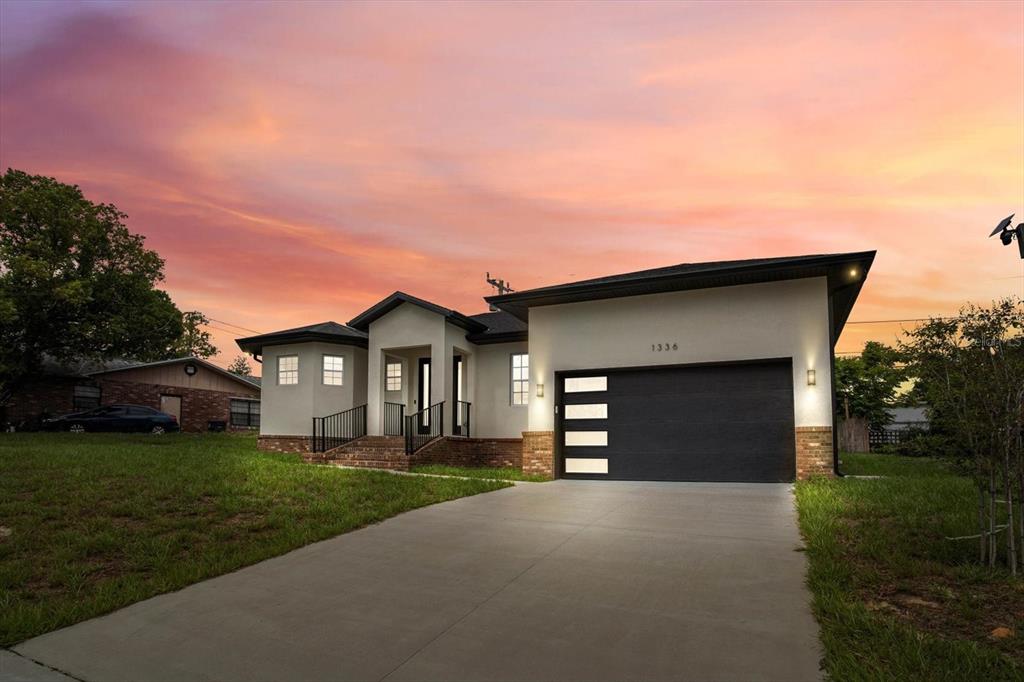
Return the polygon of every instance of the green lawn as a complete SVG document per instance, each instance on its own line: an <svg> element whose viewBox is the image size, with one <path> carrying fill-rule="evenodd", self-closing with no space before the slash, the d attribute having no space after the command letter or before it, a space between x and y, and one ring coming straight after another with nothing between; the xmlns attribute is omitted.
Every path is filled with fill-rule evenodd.
<svg viewBox="0 0 1024 682"><path fill-rule="evenodd" d="M1024 609L1024 581L1011 578L1004 569L992 571L976 566L977 541L951 541L944 538L976 533L976 494L970 481L954 474L943 462L931 459L912 459L886 455L847 454L841 458L845 474L883 476L878 479L817 480L797 483L797 506L810 564L808 581L814 596L814 608L822 629L826 669L833 680L1024 680ZM998 641L989 636L996 627L1012 628L1018 636Z"/></svg>
<svg viewBox="0 0 1024 682"><path fill-rule="evenodd" d="M6 645L295 549L387 518L409 509L508 486L501 482L405 476L303 464L297 456L257 452L254 437L225 434L145 436L114 434L1 434L0 439L0 528L0 555L0 645Z"/></svg>
<svg viewBox="0 0 1024 682"><path fill-rule="evenodd" d="M524 474L520 469L510 468L464 467L459 467L443 465L418 465L411 468L412 473L419 473L439 475L517 481L543 482L551 480L543 475L531 474Z"/></svg>

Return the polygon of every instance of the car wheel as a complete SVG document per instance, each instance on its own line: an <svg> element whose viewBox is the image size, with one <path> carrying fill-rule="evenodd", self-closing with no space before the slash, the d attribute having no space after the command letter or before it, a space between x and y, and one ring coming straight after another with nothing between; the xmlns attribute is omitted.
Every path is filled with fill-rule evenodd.
<svg viewBox="0 0 1024 682"><path fill-rule="evenodd" d="M86 429L84 425L79 423L71 424L68 430L72 433L84 433Z"/></svg>
<svg viewBox="0 0 1024 682"><path fill-rule="evenodd" d="M149 433L156 435L160 435L165 433L165 428L160 425L154 425Z"/></svg>

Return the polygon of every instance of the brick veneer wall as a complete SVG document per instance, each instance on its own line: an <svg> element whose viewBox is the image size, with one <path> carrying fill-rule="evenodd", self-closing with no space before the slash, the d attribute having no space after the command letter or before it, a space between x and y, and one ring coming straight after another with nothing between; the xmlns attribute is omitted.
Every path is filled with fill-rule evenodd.
<svg viewBox="0 0 1024 682"><path fill-rule="evenodd" d="M450 466L520 468L522 464L523 440L515 438L496 438L492 439L478 438L447 437L434 442L413 455L411 459L411 464L441 464Z"/></svg>
<svg viewBox="0 0 1024 682"><path fill-rule="evenodd" d="M20 428L37 428L42 418L52 417L74 412L73 397L74 386L79 383L86 383L79 379L64 377L44 377L28 380L19 387L3 407L3 420Z"/></svg>
<svg viewBox="0 0 1024 682"><path fill-rule="evenodd" d="M554 431L528 431L523 433L522 460L522 471L526 474L538 474L551 478L555 478L557 474L555 463L554 444Z"/></svg>
<svg viewBox="0 0 1024 682"><path fill-rule="evenodd" d="M301 453L305 454L311 452L311 437L307 436L275 435L260 435L258 438L258 449L265 451L279 452L284 453Z"/></svg>
<svg viewBox="0 0 1024 682"><path fill-rule="evenodd" d="M209 421L223 421L230 427L230 397L246 397L259 398L258 393L246 396L244 388L240 387L238 394L229 394L221 391L129 382L103 378L97 378L96 383L101 387L102 395L101 404L135 404L160 409L160 395L181 396L181 411L180 422L183 431L196 432L207 431Z"/></svg>
<svg viewBox="0 0 1024 682"><path fill-rule="evenodd" d="M796 479L805 481L813 476L834 476L833 446L832 441L832 428L825 426L796 427L795 431L796 443Z"/></svg>

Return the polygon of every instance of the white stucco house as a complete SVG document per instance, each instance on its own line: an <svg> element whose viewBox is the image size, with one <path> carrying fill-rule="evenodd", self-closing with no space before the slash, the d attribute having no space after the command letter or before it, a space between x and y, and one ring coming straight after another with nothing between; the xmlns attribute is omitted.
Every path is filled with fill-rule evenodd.
<svg viewBox="0 0 1024 682"><path fill-rule="evenodd" d="M344 324L328 322L240 339L238 345L263 363L260 447L360 465L403 469L418 461L513 466L555 477L646 480L781 481L835 472L833 349L874 261L874 251L685 264L485 297L497 311L468 315L398 291Z"/></svg>

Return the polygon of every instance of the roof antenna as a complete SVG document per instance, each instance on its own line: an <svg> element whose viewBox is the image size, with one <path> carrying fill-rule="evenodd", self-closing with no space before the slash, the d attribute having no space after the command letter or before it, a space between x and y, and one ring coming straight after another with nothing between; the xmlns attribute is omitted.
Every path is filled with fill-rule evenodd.
<svg viewBox="0 0 1024 682"><path fill-rule="evenodd" d="M486 280L488 284L494 288L499 296L505 294L514 292L509 283L502 279L491 278L489 271L486 274ZM496 312L500 309L492 304L488 307L491 312Z"/></svg>

